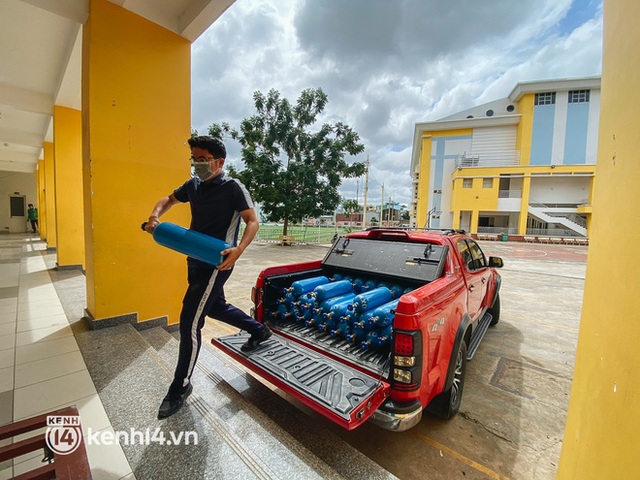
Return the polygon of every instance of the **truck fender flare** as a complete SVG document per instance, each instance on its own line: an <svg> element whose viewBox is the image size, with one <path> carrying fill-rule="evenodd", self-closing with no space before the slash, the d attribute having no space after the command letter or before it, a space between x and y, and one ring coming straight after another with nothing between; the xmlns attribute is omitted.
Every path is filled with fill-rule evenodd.
<svg viewBox="0 0 640 480"><path fill-rule="evenodd" d="M452 386L454 374L457 353L461 343L465 338L468 329L471 322L471 318L468 313L465 313L460 322L456 335L451 353L446 380L444 385L443 392L447 391Z"/></svg>

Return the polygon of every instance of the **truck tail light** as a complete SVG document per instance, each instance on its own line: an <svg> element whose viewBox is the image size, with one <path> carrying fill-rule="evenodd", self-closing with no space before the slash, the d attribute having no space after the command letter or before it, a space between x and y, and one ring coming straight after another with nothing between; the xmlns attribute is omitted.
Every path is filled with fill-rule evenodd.
<svg viewBox="0 0 640 480"><path fill-rule="evenodd" d="M394 341L394 350L397 355L409 356L413 355L413 336L408 334L400 333L396 333Z"/></svg>
<svg viewBox="0 0 640 480"><path fill-rule="evenodd" d="M393 350L393 376L394 388L405 391L418 389L421 381L422 363L421 352L422 354L421 333L419 330L413 331L400 331L396 330L394 333Z"/></svg>
<svg viewBox="0 0 640 480"><path fill-rule="evenodd" d="M395 367L393 375L394 381L399 382L405 384L411 384L413 383L412 376L412 372L409 370L407 370L396 368Z"/></svg>

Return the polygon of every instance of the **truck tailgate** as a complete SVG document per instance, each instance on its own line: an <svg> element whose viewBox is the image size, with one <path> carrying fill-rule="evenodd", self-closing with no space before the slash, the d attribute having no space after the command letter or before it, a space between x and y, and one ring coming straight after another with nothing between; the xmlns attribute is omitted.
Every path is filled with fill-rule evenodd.
<svg viewBox="0 0 640 480"><path fill-rule="evenodd" d="M250 337L244 333L211 339L212 344L238 361L250 370L256 373L317 412L348 430L352 430L367 420L388 396L389 384L293 341L282 337L274 329L274 335L252 352L245 353L239 348Z"/></svg>

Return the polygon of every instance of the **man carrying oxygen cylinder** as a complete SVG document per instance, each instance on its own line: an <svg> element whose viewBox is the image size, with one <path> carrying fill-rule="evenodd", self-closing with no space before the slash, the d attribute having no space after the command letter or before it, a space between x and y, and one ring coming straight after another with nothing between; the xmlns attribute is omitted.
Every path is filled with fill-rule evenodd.
<svg viewBox="0 0 640 480"><path fill-rule="evenodd" d="M165 418L177 412L192 391L191 378L201 346L201 333L206 315L248 332L252 335L241 348L245 353L256 349L260 343L268 339L272 333L268 328L225 300L223 287L232 272L235 263L253 239L260 228L250 195L242 183L225 175L222 169L226 156L226 148L220 140L205 135L188 139L191 151L190 162L196 175L157 202L144 228L150 234L159 223L159 218L177 203L189 203L192 215L190 229L225 241L234 246L221 252L225 257L224 261L216 267L193 258L187 257L188 275L188 284L180 317L180 343L178 360L173 381L159 409L158 418ZM237 243L241 218L247 224L242 239Z"/></svg>

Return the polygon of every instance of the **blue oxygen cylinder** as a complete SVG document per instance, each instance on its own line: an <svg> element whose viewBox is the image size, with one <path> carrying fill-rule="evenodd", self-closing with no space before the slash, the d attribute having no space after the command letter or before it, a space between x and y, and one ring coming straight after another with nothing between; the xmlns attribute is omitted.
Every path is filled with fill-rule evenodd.
<svg viewBox="0 0 640 480"><path fill-rule="evenodd" d="M366 320L366 313L360 316L357 320L353 322L352 327L352 331L361 330L366 332L367 327Z"/></svg>
<svg viewBox="0 0 640 480"><path fill-rule="evenodd" d="M318 328L323 322L322 314L317 311L316 309L316 313L313 314L311 318L305 321L305 325L308 327L314 327Z"/></svg>
<svg viewBox="0 0 640 480"><path fill-rule="evenodd" d="M351 309L361 313L379 306L392 300L392 294L391 290L385 287L380 287L364 293L359 294L355 298Z"/></svg>
<svg viewBox="0 0 640 480"><path fill-rule="evenodd" d="M362 324L361 328L366 331L371 330L376 327L378 322L377 309L373 309L363 313L360 318L360 323Z"/></svg>
<svg viewBox="0 0 640 480"><path fill-rule="evenodd" d="M306 322L311 319L316 309L316 302L315 298L307 298L301 301L301 318L298 320Z"/></svg>
<svg viewBox="0 0 640 480"><path fill-rule="evenodd" d="M317 286L329 283L331 281L325 276L319 276L293 282L289 290L298 296L308 293L314 290Z"/></svg>
<svg viewBox="0 0 640 480"><path fill-rule="evenodd" d="M361 342L361 348L366 349L373 348L377 347L378 343L378 337L380 336L380 332L377 328L368 332L364 341Z"/></svg>
<svg viewBox="0 0 640 480"><path fill-rule="evenodd" d="M167 222L162 222L155 227L152 234L156 243L189 256L196 259L214 266L219 265L224 259L220 252L234 246L230 244L214 237Z"/></svg>
<svg viewBox="0 0 640 480"><path fill-rule="evenodd" d="M283 304L290 308L295 301L297 301L297 297L292 292L287 290L286 288L283 292L283 296L275 301L278 305Z"/></svg>
<svg viewBox="0 0 640 480"><path fill-rule="evenodd" d="M281 319L288 319L292 315L287 305L283 303L282 303L277 307L275 315L276 316Z"/></svg>
<svg viewBox="0 0 640 480"><path fill-rule="evenodd" d="M365 282L362 288L362 292L364 292L372 290L376 288L377 286L376 282L373 280L369 280Z"/></svg>
<svg viewBox="0 0 640 480"><path fill-rule="evenodd" d="M366 349L374 348L378 348L391 343L392 331L391 325L382 329L375 329L368 332L364 341L361 342L361 348Z"/></svg>
<svg viewBox="0 0 640 480"><path fill-rule="evenodd" d="M318 308L319 313L325 313L329 312L332 306L336 304L341 302L348 301L352 303L355 297L355 293L346 293L348 294L333 297L323 301Z"/></svg>
<svg viewBox="0 0 640 480"><path fill-rule="evenodd" d="M330 298L346 294L352 291L353 287L352 283L347 280L341 280L336 282L326 284L315 287L312 293L307 294L310 296L314 296L319 303Z"/></svg>
<svg viewBox="0 0 640 480"><path fill-rule="evenodd" d="M367 325L369 329L376 327L385 327L392 324L395 315L395 311L399 302L399 299L397 299L382 305L370 311L371 312L371 316L367 318L367 321L371 323Z"/></svg>
<svg viewBox="0 0 640 480"><path fill-rule="evenodd" d="M399 298L403 295L404 291L402 287L396 284L395 284L391 286L390 289L393 295L393 298Z"/></svg>
<svg viewBox="0 0 640 480"><path fill-rule="evenodd" d="M319 331L328 333L335 329L338 323L338 317L334 318L336 319L330 318L326 318L323 313L323 318L321 322L317 325Z"/></svg>
<svg viewBox="0 0 640 480"><path fill-rule="evenodd" d="M353 281L353 291L357 293L360 293L364 284L364 280L362 278L358 277L356 277Z"/></svg>
<svg viewBox="0 0 640 480"><path fill-rule="evenodd" d="M386 345L391 344L392 336L392 327L393 326L389 325L380 330L380 335L378 336L377 343L378 341L377 347L381 347Z"/></svg>
<svg viewBox="0 0 640 480"><path fill-rule="evenodd" d="M347 315L340 318L340 320L334 329L330 332L332 337L340 337L338 336L346 337L350 334L351 330L351 324L350 317L351 316Z"/></svg>
<svg viewBox="0 0 640 480"><path fill-rule="evenodd" d="M366 330L359 328L360 329L355 328L355 323L352 327L351 333L345 337L351 343L357 344L365 340L366 336Z"/></svg>
<svg viewBox="0 0 640 480"><path fill-rule="evenodd" d="M357 296L352 299L346 299L331 306L328 312L324 312L323 316L326 320L333 319L338 319L350 313L352 304L356 300Z"/></svg>

